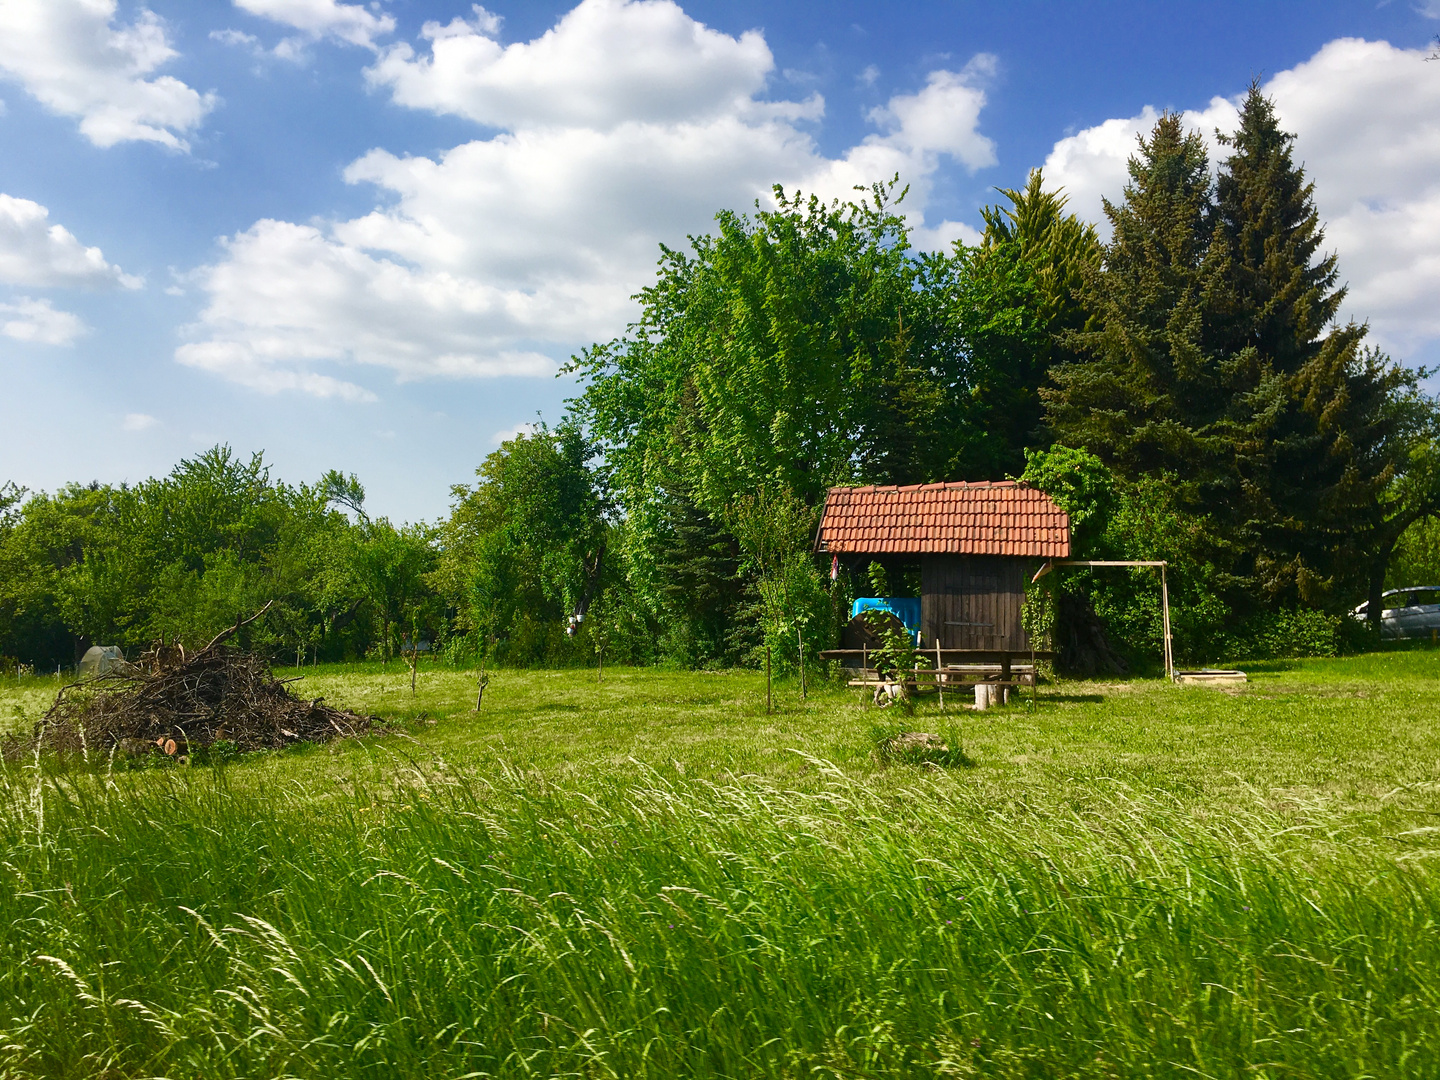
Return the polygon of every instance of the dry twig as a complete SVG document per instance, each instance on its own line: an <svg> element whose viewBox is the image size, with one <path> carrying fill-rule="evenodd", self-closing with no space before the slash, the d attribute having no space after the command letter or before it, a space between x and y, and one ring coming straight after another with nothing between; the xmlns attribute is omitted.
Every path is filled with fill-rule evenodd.
<svg viewBox="0 0 1440 1080"><path fill-rule="evenodd" d="M237 630L263 611L221 633L200 651L189 656L177 645L157 644L131 667L63 688L46 714L27 736L9 736L0 746L0 753L9 761L33 756L36 752L85 753L181 752L181 747L206 747L225 739L241 751L278 748L297 741L324 742L369 731L377 720L324 704L324 699L302 700L273 675L265 659L223 643Z"/></svg>

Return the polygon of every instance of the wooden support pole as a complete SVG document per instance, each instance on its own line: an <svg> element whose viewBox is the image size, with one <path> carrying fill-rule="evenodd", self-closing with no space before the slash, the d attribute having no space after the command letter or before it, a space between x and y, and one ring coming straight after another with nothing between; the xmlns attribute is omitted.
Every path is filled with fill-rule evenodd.
<svg viewBox="0 0 1440 1080"><path fill-rule="evenodd" d="M1168 595L1168 585L1166 571L1166 566L1162 563L1160 568L1162 579L1162 612L1163 634L1163 651L1166 677L1174 680L1173 650Z"/></svg>
<svg viewBox="0 0 1440 1080"><path fill-rule="evenodd" d="M801 628L797 626L797 642L799 653L800 681L802 693L802 701L806 700L805 662L803 636Z"/></svg>
<svg viewBox="0 0 1440 1080"><path fill-rule="evenodd" d="M766 709L768 715L771 711L772 707L771 680L771 648L767 645L766 654L766 674L767 684Z"/></svg>
<svg viewBox="0 0 1440 1080"><path fill-rule="evenodd" d="M937 692L939 696L939 703L941 712L943 712L945 707L944 702L941 651L939 638L937 636L935 645L936 653L936 680Z"/></svg>

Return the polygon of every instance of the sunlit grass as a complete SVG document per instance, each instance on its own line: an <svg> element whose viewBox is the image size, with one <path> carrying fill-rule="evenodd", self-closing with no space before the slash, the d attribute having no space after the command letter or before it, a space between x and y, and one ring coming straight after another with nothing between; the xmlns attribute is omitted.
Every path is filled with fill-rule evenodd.
<svg viewBox="0 0 1440 1080"><path fill-rule="evenodd" d="M979 714L922 703L913 717L872 707L837 685L779 686L767 716L762 675L633 671L498 672L476 715L473 673L422 669L413 699L407 671L306 668L301 692L390 717L395 734L323 748L253 756L226 767L59 774L13 767L0 786L0 921L0 1075L13 1076L1274 1076L1419 1076L1440 1074L1440 944L1432 824L1440 807L1440 653L1417 652L1250 667L1253 682L1236 694L1147 682L1046 686L1038 702ZM877 730L939 731L966 756L953 768L888 763L874 753Z"/></svg>

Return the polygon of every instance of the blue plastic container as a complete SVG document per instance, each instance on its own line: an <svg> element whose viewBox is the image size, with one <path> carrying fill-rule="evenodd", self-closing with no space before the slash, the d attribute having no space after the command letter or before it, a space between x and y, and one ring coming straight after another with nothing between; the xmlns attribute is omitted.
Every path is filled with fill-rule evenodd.
<svg viewBox="0 0 1440 1080"><path fill-rule="evenodd" d="M886 611L896 616L913 636L917 644L919 643L921 620L921 599L911 597L889 597L885 598L865 597L856 599L852 605L851 618L870 610Z"/></svg>

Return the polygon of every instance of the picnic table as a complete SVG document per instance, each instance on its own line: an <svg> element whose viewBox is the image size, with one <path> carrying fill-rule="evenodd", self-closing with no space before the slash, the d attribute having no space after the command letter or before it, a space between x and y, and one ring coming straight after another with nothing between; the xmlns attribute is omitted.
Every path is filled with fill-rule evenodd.
<svg viewBox="0 0 1440 1080"><path fill-rule="evenodd" d="M1056 653L1047 650L961 649L930 648L917 650L918 654L935 659L937 671L946 675L946 683L956 682L961 685L983 681L1009 685L1032 685L1035 677L1031 661L1054 660ZM858 668L867 675L874 670L869 663L870 649L835 649L819 652L819 659L839 661L843 666ZM1028 670L1029 680L1023 683L1011 680L1014 669L1022 667ZM983 675L983 678L952 678L957 675ZM991 671L998 673L999 679L988 678Z"/></svg>

